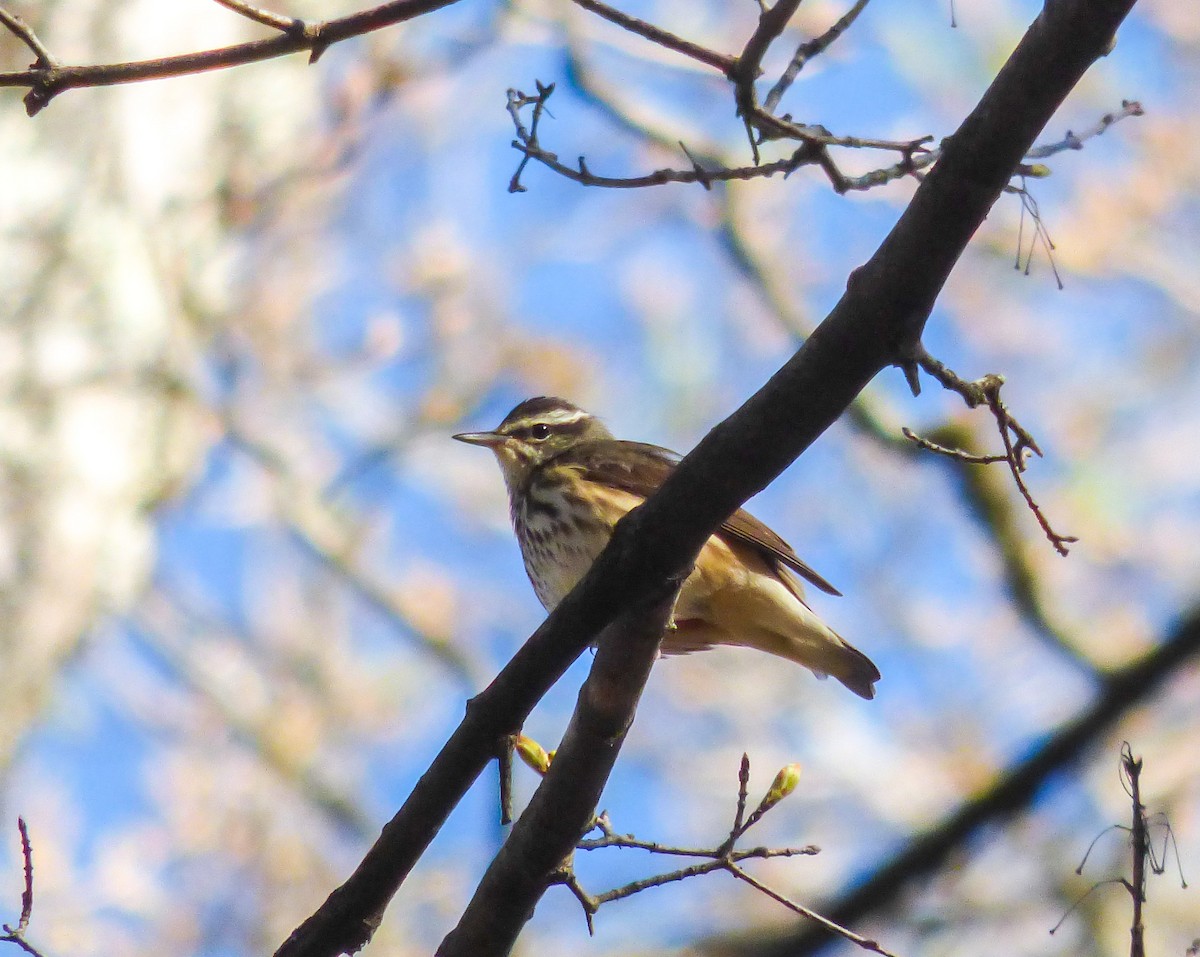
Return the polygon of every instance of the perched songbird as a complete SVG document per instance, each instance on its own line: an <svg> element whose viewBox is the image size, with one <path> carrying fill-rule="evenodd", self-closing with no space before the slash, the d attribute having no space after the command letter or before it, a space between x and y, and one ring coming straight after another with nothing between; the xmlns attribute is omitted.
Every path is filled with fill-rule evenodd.
<svg viewBox="0 0 1200 957"><path fill-rule="evenodd" d="M508 491L513 524L529 578L541 603L551 611L583 576L606 545L618 520L652 494L675 468L679 456L657 446L615 439L599 419L561 398L537 397L518 404L494 431L457 434L457 440L490 448L498 459ZM797 662L821 676L832 675L861 697L871 699L880 673L872 662L825 624L807 605L793 571L821 590L836 595L838 591L804 563L784 540L744 510L737 510L705 544L681 590L674 614L674 626L661 645L664 654L687 653L720 644L748 646Z"/></svg>

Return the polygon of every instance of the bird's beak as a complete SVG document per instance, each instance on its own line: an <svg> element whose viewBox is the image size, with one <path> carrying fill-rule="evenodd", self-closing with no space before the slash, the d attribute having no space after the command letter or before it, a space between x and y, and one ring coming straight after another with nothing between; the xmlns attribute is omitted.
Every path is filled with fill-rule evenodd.
<svg viewBox="0 0 1200 957"><path fill-rule="evenodd" d="M463 433L452 435L453 439L469 444L495 448L503 444L507 437L501 433L486 431L484 432Z"/></svg>

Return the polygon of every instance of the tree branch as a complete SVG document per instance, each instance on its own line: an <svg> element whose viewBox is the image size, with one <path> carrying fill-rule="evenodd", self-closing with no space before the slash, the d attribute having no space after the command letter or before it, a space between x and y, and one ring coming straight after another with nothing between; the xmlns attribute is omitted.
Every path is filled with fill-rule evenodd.
<svg viewBox="0 0 1200 957"><path fill-rule="evenodd" d="M645 606L669 578L682 574L712 532L742 503L767 485L836 419L871 378L888 365L911 363L928 315L950 271L1039 132L1093 61L1104 52L1134 0L1049 0L975 110L945 145L942 159L924 179L904 214L873 257L850 276L845 295L792 359L735 413L712 430L649 501L619 522L610 543L586 575L482 694L473 700L464 719L353 875L278 950L280 957L329 955L356 950L370 937L386 905L459 800L494 755L499 739L515 732L534 705L597 634L625 608Z"/></svg>
<svg viewBox="0 0 1200 957"><path fill-rule="evenodd" d="M632 720L674 605L682 577L673 581L646 605L635 605L601 634L596 657L563 740L540 786L485 874L456 928L446 937L438 951L439 957L483 957L507 954L550 883L554 872L592 825L595 808Z"/></svg>
<svg viewBox="0 0 1200 957"><path fill-rule="evenodd" d="M211 71L269 59L304 50L310 51L310 62L315 62L330 44L424 15L454 3L459 0L393 0L373 8L331 20L310 24L297 21L297 25L272 37L211 50L141 61L87 66L64 66L45 61L44 48L38 48L39 62L30 70L0 73L0 87L29 87L25 102L27 114L33 117L58 94L73 88L104 86ZM3 24L15 31L11 14ZM29 45L28 34L18 33Z"/></svg>
<svg viewBox="0 0 1200 957"><path fill-rule="evenodd" d="M729 77L736 66L736 58L704 47L682 38L646 21L620 11L598 0L572 0L576 5L658 45L685 55L717 70Z"/></svg>
<svg viewBox="0 0 1200 957"><path fill-rule="evenodd" d="M765 110L773 112L784 94L794 81L808 61L823 52L851 26L870 0L857 0L852 8L821 35L799 45L783 74L769 92L763 104Z"/></svg>

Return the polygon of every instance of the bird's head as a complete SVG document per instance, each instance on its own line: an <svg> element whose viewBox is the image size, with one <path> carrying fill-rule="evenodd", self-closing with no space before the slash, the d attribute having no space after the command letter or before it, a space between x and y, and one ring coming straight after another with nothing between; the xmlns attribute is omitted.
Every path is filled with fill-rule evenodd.
<svg viewBox="0 0 1200 957"><path fill-rule="evenodd" d="M611 434L599 419L564 399L553 397L536 397L524 401L514 408L493 431L455 434L453 439L490 448L497 457L510 491L520 487L535 469L582 442L612 438Z"/></svg>

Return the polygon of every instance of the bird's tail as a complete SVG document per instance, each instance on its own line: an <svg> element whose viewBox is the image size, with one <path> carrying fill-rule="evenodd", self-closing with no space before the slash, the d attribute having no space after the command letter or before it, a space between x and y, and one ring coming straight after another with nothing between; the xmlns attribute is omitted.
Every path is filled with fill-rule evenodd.
<svg viewBox="0 0 1200 957"><path fill-rule="evenodd" d="M718 589L709 595L702 621L677 617L677 630L664 641L663 650L667 654L691 651L719 644L739 645L758 649L798 663L822 677L830 674L853 692L866 699L874 698L874 684L881 675L872 661L825 624L784 581L772 576L757 576L753 587Z"/></svg>

